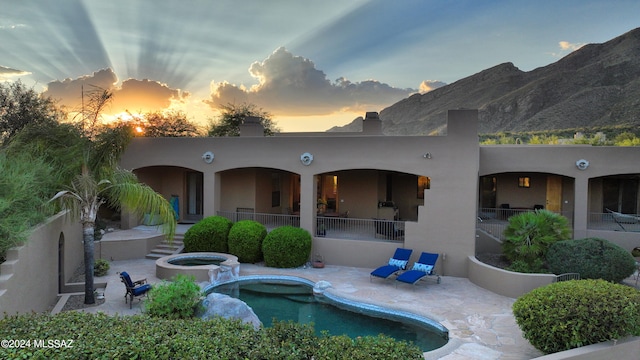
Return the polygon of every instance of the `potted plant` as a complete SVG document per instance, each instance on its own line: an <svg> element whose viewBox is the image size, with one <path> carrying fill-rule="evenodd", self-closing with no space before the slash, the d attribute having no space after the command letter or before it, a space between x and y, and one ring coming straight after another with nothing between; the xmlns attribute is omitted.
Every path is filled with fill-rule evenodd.
<svg viewBox="0 0 640 360"><path fill-rule="evenodd" d="M319 223L317 226L316 232L317 236L323 237L326 236L326 228L324 224L323 223Z"/></svg>
<svg viewBox="0 0 640 360"><path fill-rule="evenodd" d="M324 268L324 264L323 257L320 255L316 254L314 258L314 261L312 261L312 267L315 268Z"/></svg>
<svg viewBox="0 0 640 360"><path fill-rule="evenodd" d="M323 214L326 212L327 202L326 200L322 198L318 198L317 203L317 211L319 214Z"/></svg>

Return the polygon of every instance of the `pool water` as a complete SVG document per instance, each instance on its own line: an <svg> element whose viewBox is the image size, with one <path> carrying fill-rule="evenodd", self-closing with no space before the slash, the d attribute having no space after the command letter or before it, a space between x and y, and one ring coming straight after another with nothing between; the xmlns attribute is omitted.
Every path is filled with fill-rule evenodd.
<svg viewBox="0 0 640 360"><path fill-rule="evenodd" d="M423 326L375 317L352 311L342 309L333 305L318 300L313 293L313 289L310 285L297 283L272 283L261 281L246 282L226 284L214 287L211 291L231 296L240 299L250 306L266 328L271 326L274 318L280 321L293 321L303 324L313 323L317 336L324 330L328 331L330 335L346 335L352 338L363 336L376 336L380 333L395 339L414 343L425 352L439 348L447 343L447 335L427 326Z"/></svg>
<svg viewBox="0 0 640 360"><path fill-rule="evenodd" d="M222 262L226 261L226 258L220 257L188 257L184 256L186 257L181 257L169 260L168 263L173 264L171 265L188 266L213 265L218 265L219 267Z"/></svg>

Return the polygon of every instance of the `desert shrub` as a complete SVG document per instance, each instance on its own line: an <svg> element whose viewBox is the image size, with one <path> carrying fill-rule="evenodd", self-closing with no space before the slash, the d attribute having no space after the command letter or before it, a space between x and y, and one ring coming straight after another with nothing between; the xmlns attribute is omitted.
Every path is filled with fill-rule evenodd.
<svg viewBox="0 0 640 360"><path fill-rule="evenodd" d="M601 280L588 279L559 282L538 288L518 298L513 305L513 312L517 323L523 332L524 336L534 347L546 353L552 353L632 335L640 335L640 292L634 288Z"/></svg>
<svg viewBox="0 0 640 360"><path fill-rule="evenodd" d="M55 315L34 313L19 315L9 315L0 320L0 333L11 339L48 339L73 340L70 347L55 347L41 348L29 347L0 349L0 357L10 359L24 358L43 359L61 358L72 359L223 359L227 360L264 359L423 359L422 352L417 347L380 336L353 340L344 336L317 336L304 325L294 324L274 325L274 330L264 329L256 330L250 325L244 324L238 320L219 317L207 320L193 319L180 319L172 320L142 315L124 316L110 316L102 313L94 314L79 312L63 312ZM311 353L314 357L306 357L310 344L315 344Z"/></svg>
<svg viewBox="0 0 640 360"><path fill-rule="evenodd" d="M228 234L232 224L230 220L221 216L211 216L203 219L189 228L184 235L184 252L221 252L226 253L228 250Z"/></svg>
<svg viewBox="0 0 640 360"><path fill-rule="evenodd" d="M607 240L598 238L587 238L583 239L560 241L552 245L547 252L547 265L550 271L556 274L568 273L572 272L580 274L582 279L602 279L613 282L619 282L633 274L636 269L635 260L631 254L621 247Z"/></svg>
<svg viewBox="0 0 640 360"><path fill-rule="evenodd" d="M266 227L257 221L251 220L243 220L233 224L228 235L228 251L232 254L237 256L239 261L245 263L255 263L262 260L262 240L266 237L267 233Z"/></svg>
<svg viewBox="0 0 640 360"><path fill-rule="evenodd" d="M312 246L312 238L308 231L300 228L289 226L284 226L272 230L265 238L262 245L262 249L266 266L284 268L289 268L301 266L307 262L309 258Z"/></svg>
<svg viewBox="0 0 640 360"><path fill-rule="evenodd" d="M149 292L148 298L145 304L145 310L150 316L161 317L169 319L180 319L194 317L202 296L200 288L195 282L195 277L179 274L173 278L171 282L164 282L160 284L155 284Z"/></svg>
<svg viewBox="0 0 640 360"><path fill-rule="evenodd" d="M105 276L110 268L110 265L108 261L104 259L97 259L94 263L94 276L98 277Z"/></svg>
<svg viewBox="0 0 640 360"><path fill-rule="evenodd" d="M502 245L502 249L505 256L512 262L519 262L519 264L526 264L529 268L527 272L538 272L543 270L540 266L542 263L538 259L544 259L549 246L555 242L568 239L570 238L570 230L567 219L563 216L547 210L537 210L533 212L524 212L513 216L509 218L509 224L504 231L504 235L505 239Z"/></svg>

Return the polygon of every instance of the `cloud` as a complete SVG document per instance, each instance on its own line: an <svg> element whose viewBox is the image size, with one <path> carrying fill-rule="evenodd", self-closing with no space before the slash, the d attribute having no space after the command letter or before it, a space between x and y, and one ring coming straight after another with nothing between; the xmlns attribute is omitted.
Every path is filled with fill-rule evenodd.
<svg viewBox="0 0 640 360"><path fill-rule="evenodd" d="M159 110L168 108L171 104L171 100L175 99L179 100L189 95L187 94L181 94L180 90L170 88L165 84L156 81L146 80L128 79L122 83L122 85L118 90L114 91L114 100L112 106L117 109L128 110L132 112L146 112Z"/></svg>
<svg viewBox="0 0 640 360"><path fill-rule="evenodd" d="M47 89L43 92L43 96L49 96L58 101L59 105L66 107L69 111L77 111L82 105L82 91L89 91L97 89L105 89L113 92L113 100L109 107L108 112L114 115L128 110L132 112L142 112L155 111L169 108L174 100L180 101L188 97L189 93L183 93L178 89L172 89L158 81L130 79L123 81L121 85L117 87L118 78L111 68L97 71L92 74L73 79L66 79L62 81L53 81L47 84Z"/></svg>
<svg viewBox="0 0 640 360"><path fill-rule="evenodd" d="M334 82L329 81L325 73L317 68L311 60L291 54L284 47L280 47L262 62L253 62L248 71L259 83L248 88L224 82L211 84L211 97L205 102L215 108L225 104L246 102L254 104L275 115L302 116L331 114L339 110L346 111L369 111L393 104L418 90L412 89L399 89L375 80L368 80L360 82L352 82L341 76Z"/></svg>
<svg viewBox="0 0 640 360"><path fill-rule="evenodd" d="M571 43L567 41L561 41L558 43L559 49L560 47L560 52L551 52L552 57L561 57L565 55L570 52L572 52L579 49L585 45L587 44L582 43Z"/></svg>
<svg viewBox="0 0 640 360"><path fill-rule="evenodd" d="M445 82L434 80L425 80L420 84L419 89L420 93L425 93L447 85Z"/></svg>
<svg viewBox="0 0 640 360"><path fill-rule="evenodd" d="M1 66L0 67L0 82L9 81L13 78L31 74L30 72L15 69L7 67Z"/></svg>
<svg viewBox="0 0 640 360"><path fill-rule="evenodd" d="M560 41L559 44L560 49L564 51L574 51L579 49L585 45L584 43L580 44L577 44L571 43L567 41Z"/></svg>

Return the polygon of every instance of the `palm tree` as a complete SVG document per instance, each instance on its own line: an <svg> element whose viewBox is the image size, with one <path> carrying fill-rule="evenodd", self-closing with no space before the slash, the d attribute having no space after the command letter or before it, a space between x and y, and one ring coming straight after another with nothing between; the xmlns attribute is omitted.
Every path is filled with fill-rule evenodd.
<svg viewBox="0 0 640 360"><path fill-rule="evenodd" d="M93 129L83 137L83 160L80 167L80 174L75 177L68 188L57 193L51 200L59 199L63 208L69 210L72 216L79 219L82 224L83 230L85 281L85 304L95 304L94 289L94 238L95 224L99 208L105 203L115 209L125 208L139 214L148 213L159 218L164 225L162 230L170 241L173 237L176 223L175 212L167 200L148 186L138 182L136 177L132 172L119 168L117 163L134 133L131 128L126 126L102 127L97 131Z"/></svg>
<svg viewBox="0 0 640 360"><path fill-rule="evenodd" d="M101 205L107 204L116 209L124 208L140 214L148 213L161 219L164 224L163 231L170 241L173 237L176 223L174 210L166 199L149 187L138 182L134 174L118 167L118 161L133 136L133 130L127 126L106 127L98 125L99 114L112 97L109 91L101 90L105 93L97 93L90 97L89 109L93 109L93 113L82 112L88 120L73 124L61 123L56 118L45 121L33 121L22 128L2 149L9 154L29 154L48 163L57 170L55 181L59 184L56 189L68 184L64 190L58 192L50 201L59 200L63 209L68 210L73 217L81 221L83 229L85 278L85 304L95 304L93 275L94 261L94 233L97 214ZM91 104L95 101L101 104Z"/></svg>
<svg viewBox="0 0 640 360"><path fill-rule="evenodd" d="M115 208L124 207L135 211L149 213L159 217L164 224L163 230L169 239L173 238L176 223L174 210L166 199L149 187L138 182L134 174L128 171L114 167L106 177L96 177L85 164L82 168L82 173L74 179L69 189L58 192L52 200L58 199L62 200L62 207L70 211L73 216L79 217L83 230L85 281L85 304L95 304L94 291L94 240L95 224L98 211L101 205L106 203Z"/></svg>

